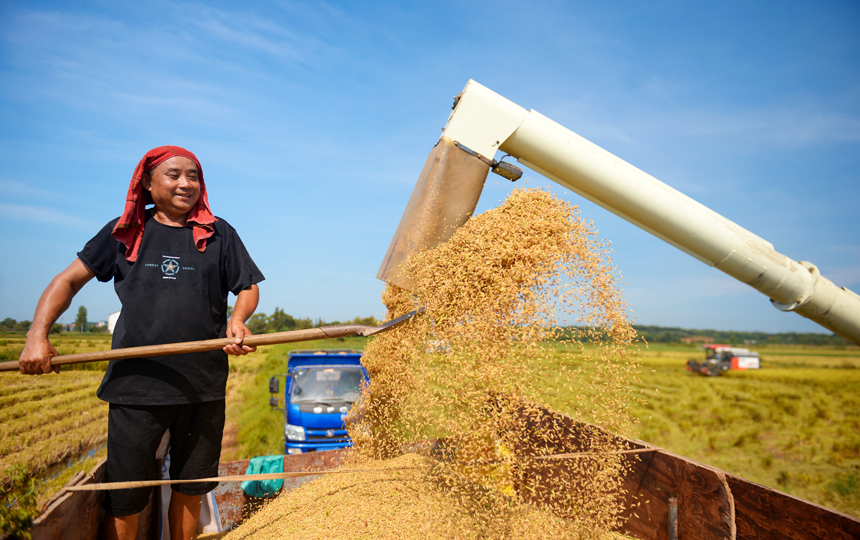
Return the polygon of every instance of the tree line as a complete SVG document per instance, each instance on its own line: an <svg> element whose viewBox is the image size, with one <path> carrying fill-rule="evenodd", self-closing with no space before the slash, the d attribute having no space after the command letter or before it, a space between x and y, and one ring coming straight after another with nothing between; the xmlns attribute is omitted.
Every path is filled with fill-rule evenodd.
<svg viewBox="0 0 860 540"><path fill-rule="evenodd" d="M312 328L329 325L350 324L360 324L372 326L379 326L379 321L374 317L356 317L351 320L327 322L320 318L315 320L311 318L297 318L276 307L272 316L261 312L256 313L248 320L246 324L253 334L270 333ZM84 306L80 306L75 321L76 331L81 332L87 331L106 332L108 327L97 328L87 322L87 311ZM27 332L31 325L31 321L18 321L8 317L0 322L0 330L8 332ZM64 326L60 324L53 324L50 333L60 333ZM228 319L232 311L232 306L228 310Z"/></svg>
<svg viewBox="0 0 860 540"><path fill-rule="evenodd" d="M32 324L30 320L17 321L14 319L8 317L0 322L0 331L7 332L26 333L30 328ZM54 334L58 334L63 331L63 324L56 323L52 325L49 333Z"/></svg>
<svg viewBox="0 0 860 540"><path fill-rule="evenodd" d="M709 340L709 342L735 346L764 345L778 344L783 345L852 346L850 342L843 338L834 334L789 332L785 333L772 333L748 331L729 331L705 329L689 329L643 325L633 325L640 337L649 343L679 343L686 342L696 344L701 344Z"/></svg>
<svg viewBox="0 0 860 540"><path fill-rule="evenodd" d="M0 321L0 328L7 332L27 332L31 325L31 321L25 320L20 322L8 317Z"/></svg>
<svg viewBox="0 0 860 540"><path fill-rule="evenodd" d="M639 336L649 343L683 343L700 344L708 342L726 344L734 346L779 344L786 345L836 346L843 347L853 345L848 341L834 334L789 332L785 333L772 333L748 331L727 331L707 329L688 329L647 325L633 325ZM261 334L313 328L329 325L350 324L362 324L376 327L381 323L374 317L356 317L352 320L327 322L323 319L297 318L276 307L271 316L261 312L253 314L246 324L253 334ZM27 332L32 322L25 320L20 322L8 317L0 322L0 330L8 332ZM80 305L76 319L76 331L107 331L107 327L95 328L87 322L87 309ZM58 333L62 331L62 325L54 323L50 333ZM228 308L228 317L233 309Z"/></svg>
<svg viewBox="0 0 860 540"><path fill-rule="evenodd" d="M304 318L297 318L276 307L273 313L270 315L260 312L253 314L245 324L253 334L271 333L314 328L328 325L351 324L362 324L376 327L379 323L376 318L372 316L366 317L355 317L354 319L346 321L334 321L328 322L320 318L314 320L308 317ZM228 312L228 317L232 311L232 307Z"/></svg>
<svg viewBox="0 0 860 540"><path fill-rule="evenodd" d="M91 331L98 332L107 332L107 327L97 327L87 322L87 311L84 306L80 306L75 321L75 327L77 332ZM28 320L17 321L8 317L0 321L0 331L11 332L27 332L33 324ZM64 327L62 324L56 323L52 325L49 333L54 334L60 333Z"/></svg>

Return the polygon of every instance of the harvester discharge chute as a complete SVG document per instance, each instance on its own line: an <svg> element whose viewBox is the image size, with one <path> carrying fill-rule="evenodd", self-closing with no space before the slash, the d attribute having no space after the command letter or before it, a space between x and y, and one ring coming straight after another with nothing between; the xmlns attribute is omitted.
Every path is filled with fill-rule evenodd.
<svg viewBox="0 0 860 540"><path fill-rule="evenodd" d="M783 311L794 311L860 346L860 296L820 275L818 268L812 263L793 260L775 250L771 244L660 181L535 111L528 111L474 81L469 81L457 98L440 140L431 152L377 275L382 280L407 288L410 284L398 274L398 268L411 252L429 248L447 240L474 212L489 169L510 178L514 167L494 160L497 151L507 154L526 166L623 218L703 262L720 270L768 296L774 306Z"/></svg>

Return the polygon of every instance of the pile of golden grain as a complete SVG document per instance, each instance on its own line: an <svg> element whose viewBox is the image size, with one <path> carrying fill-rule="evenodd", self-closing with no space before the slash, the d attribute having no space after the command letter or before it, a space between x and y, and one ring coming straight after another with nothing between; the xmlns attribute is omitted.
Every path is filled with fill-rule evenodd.
<svg viewBox="0 0 860 540"><path fill-rule="evenodd" d="M429 536L454 538L605 537L620 524L624 462L617 453L617 440L602 430L580 429L574 434L550 413L551 408L622 434L633 421L629 414L630 384L637 368L630 343L635 339L606 246L574 208L542 190L515 190L501 206L472 218L444 245L413 255L402 270L414 284L409 291L389 285L382 297L392 319L422 305L425 315L369 341L363 361L373 381L347 419L354 445L348 466L363 471L330 475L279 498L237 531L237 539L268 530L273 538L420 538ZM563 467L545 457L575 450L586 457L565 458Z"/></svg>

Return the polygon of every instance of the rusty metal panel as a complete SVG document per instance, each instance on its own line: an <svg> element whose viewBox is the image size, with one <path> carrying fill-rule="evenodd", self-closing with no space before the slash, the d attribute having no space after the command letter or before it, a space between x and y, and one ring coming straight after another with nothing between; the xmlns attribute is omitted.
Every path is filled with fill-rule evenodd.
<svg viewBox="0 0 860 540"><path fill-rule="evenodd" d="M625 455L629 470L623 480L623 488L626 492L623 517L626 521L619 531L635 538L654 540L669 539L669 498L677 498L679 538L688 538L721 540L735 538L734 501L722 471L681 457L661 449L657 452ZM597 440L619 449L654 449L650 445L615 435L598 426L578 421L565 415L540 407L523 408L521 421L528 427L517 431L524 435L517 443L517 456L532 457L569 453L588 452L589 441ZM565 499L553 493L558 493L559 483L576 483L577 474L581 474L571 461L566 459L527 460L522 466L523 483L528 489L518 488L522 497L531 502L551 508ZM555 434L548 440L546 434Z"/></svg>
<svg viewBox="0 0 860 540"><path fill-rule="evenodd" d="M633 537L659 540L670 538L670 500L675 499L677 520L675 529L679 538L716 539L734 539L736 534L734 518L736 502L726 481L726 473L660 449L659 452L645 453L629 458L630 469L624 479L624 486L626 490L625 515L627 521L620 531Z"/></svg>
<svg viewBox="0 0 860 540"><path fill-rule="evenodd" d="M334 468L338 466L345 461L348 450L344 449L335 450L315 452L284 456L284 472L301 472L318 470L323 471Z"/></svg>
<svg viewBox="0 0 860 540"><path fill-rule="evenodd" d="M242 521L242 510L244 502L244 493L240 487L240 483L234 482L229 482L225 483L221 483L215 488L214 493L222 526L226 531L237 525ZM218 475L222 476L243 475L247 469L249 460L242 460L223 463L219 463Z"/></svg>
<svg viewBox="0 0 860 540"><path fill-rule="evenodd" d="M860 539L860 520L747 480L728 474L727 480L736 502L737 539L777 539L808 540L824 538L836 540Z"/></svg>
<svg viewBox="0 0 860 540"><path fill-rule="evenodd" d="M220 483L214 492L222 525L226 531L239 525L242 521L267 502L270 499L248 497L243 491L239 482ZM333 450L284 456L284 472L291 472L322 471L334 468L344 461L347 450ZM223 463L219 465L219 476L244 475L251 460L241 460ZM281 492L292 490L319 477L315 475L306 477L285 479Z"/></svg>
<svg viewBox="0 0 860 540"><path fill-rule="evenodd" d="M57 539L82 540L90 540L97 537L103 514L101 507L104 492L98 491L84 491L80 492L59 492L52 497L45 512L35 520L29 532L33 540L53 540ZM103 482L105 474L105 461L101 460L86 476L79 472L67 485L83 485Z"/></svg>
<svg viewBox="0 0 860 540"><path fill-rule="evenodd" d="M98 532L105 513L102 507L104 491L85 491L65 492L61 490L49 499L46 510L35 520L29 532L33 540L90 540L98 537ZM154 490L150 493L149 504L140 512L136 540L149 540L158 538L160 499L160 490ZM65 485L74 486L101 483L106 480L106 460L102 459L88 474L79 473ZM159 461L158 469L162 468Z"/></svg>

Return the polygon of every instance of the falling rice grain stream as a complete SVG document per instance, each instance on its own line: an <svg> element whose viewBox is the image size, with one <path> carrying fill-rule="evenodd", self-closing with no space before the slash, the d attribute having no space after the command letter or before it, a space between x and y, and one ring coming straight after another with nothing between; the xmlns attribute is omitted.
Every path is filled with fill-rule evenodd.
<svg viewBox="0 0 860 540"><path fill-rule="evenodd" d="M234 532L229 538L351 537L396 538L611 538L621 522L624 461L616 439L603 430L584 431L575 446L590 457L571 457L565 469L540 469L541 457L557 453L566 436L545 417L549 406L622 435L633 424L631 382L637 378L635 339L607 245L574 207L539 189L517 189L498 207L470 219L444 244L412 255L401 269L414 285L410 291L389 284L382 296L391 319L423 306L424 315L401 327L371 339L362 360L372 379L346 421L354 443L347 466L376 471L347 476L329 475L282 496ZM540 470L554 471L549 490ZM557 359L563 347L567 361Z"/></svg>

